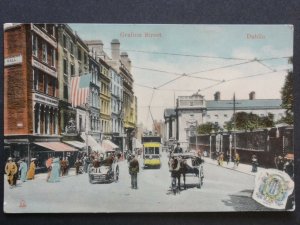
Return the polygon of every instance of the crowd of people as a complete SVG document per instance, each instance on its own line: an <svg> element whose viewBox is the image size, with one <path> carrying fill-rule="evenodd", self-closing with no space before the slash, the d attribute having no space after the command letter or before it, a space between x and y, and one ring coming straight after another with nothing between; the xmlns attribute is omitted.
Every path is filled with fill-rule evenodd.
<svg viewBox="0 0 300 225"><path fill-rule="evenodd" d="M26 161L23 159L18 160L14 159L11 157L9 157L5 166L5 172L7 176L9 187L10 185L10 188L16 187L17 183L17 180L21 180L19 181L24 182L27 180L33 180L35 176L35 167L36 169L35 162L35 158L32 158L31 161L29 168L29 170Z"/></svg>

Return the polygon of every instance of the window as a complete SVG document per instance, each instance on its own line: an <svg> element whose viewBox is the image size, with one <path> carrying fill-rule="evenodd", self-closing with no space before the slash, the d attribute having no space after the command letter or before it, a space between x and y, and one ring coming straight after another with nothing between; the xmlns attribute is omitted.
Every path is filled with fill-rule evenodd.
<svg viewBox="0 0 300 225"><path fill-rule="evenodd" d="M84 64L87 64L87 56L84 52Z"/></svg>
<svg viewBox="0 0 300 225"><path fill-rule="evenodd" d="M70 41L70 52L73 56L74 54L74 47L73 42Z"/></svg>
<svg viewBox="0 0 300 225"><path fill-rule="evenodd" d="M56 79L54 78L52 78L52 88L53 86L52 92L52 96L56 97Z"/></svg>
<svg viewBox="0 0 300 225"><path fill-rule="evenodd" d="M82 57L81 53L81 49L78 48L78 60L80 60L81 62Z"/></svg>
<svg viewBox="0 0 300 225"><path fill-rule="evenodd" d="M54 38L55 36L55 25L53 25L52 28L52 34L51 34Z"/></svg>
<svg viewBox="0 0 300 225"><path fill-rule="evenodd" d="M68 63L66 59L64 59L63 70L65 75L68 75Z"/></svg>
<svg viewBox="0 0 300 225"><path fill-rule="evenodd" d="M44 93L47 94L48 94L48 75L45 74L44 77L45 75L44 82Z"/></svg>
<svg viewBox="0 0 300 225"><path fill-rule="evenodd" d="M64 84L63 95L65 99L68 99L68 88L67 84Z"/></svg>
<svg viewBox="0 0 300 225"><path fill-rule="evenodd" d="M33 69L33 88L34 90L38 90L39 81L39 77L38 70L34 69Z"/></svg>
<svg viewBox="0 0 300 225"><path fill-rule="evenodd" d="M38 55L38 39L36 35L34 33L32 36L32 54L37 57Z"/></svg>
<svg viewBox="0 0 300 225"><path fill-rule="evenodd" d="M75 75L75 69L73 64L70 64L71 76Z"/></svg>
<svg viewBox="0 0 300 225"><path fill-rule="evenodd" d="M46 62L47 64L47 45L48 44L44 43L42 45L42 58L43 62Z"/></svg>
<svg viewBox="0 0 300 225"><path fill-rule="evenodd" d="M66 35L63 35L63 47L66 48L67 48L67 40Z"/></svg>
<svg viewBox="0 0 300 225"><path fill-rule="evenodd" d="M51 51L51 57L52 55L51 60L51 66L55 68L56 66L56 52L54 48L52 48Z"/></svg>

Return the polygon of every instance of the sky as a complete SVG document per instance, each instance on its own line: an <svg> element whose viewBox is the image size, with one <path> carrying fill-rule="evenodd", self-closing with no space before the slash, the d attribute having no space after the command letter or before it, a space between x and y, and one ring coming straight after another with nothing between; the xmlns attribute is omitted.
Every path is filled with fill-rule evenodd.
<svg viewBox="0 0 300 225"><path fill-rule="evenodd" d="M104 51L111 56L110 44L112 39L119 39L121 52L127 52L132 62L132 73L134 81L134 92L138 99L138 122L150 129L152 128L152 120L149 110L149 105L154 120L163 120L163 113L165 108L172 108L175 104L175 99L179 96L191 95L197 92L204 96L206 100L212 100L215 92L220 91L222 100L232 99L235 92L236 99L248 99L250 92L255 91L257 99L279 99L281 90L287 73L287 69L292 69L292 65L288 63L288 57L293 56L293 27L289 25L175 25L111 24L68 24L84 40L101 40L104 44Z"/></svg>

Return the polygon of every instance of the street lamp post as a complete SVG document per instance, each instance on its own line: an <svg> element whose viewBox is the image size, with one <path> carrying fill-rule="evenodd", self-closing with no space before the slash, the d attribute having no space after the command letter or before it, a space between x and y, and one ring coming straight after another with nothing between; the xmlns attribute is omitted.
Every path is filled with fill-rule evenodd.
<svg viewBox="0 0 300 225"><path fill-rule="evenodd" d="M86 154L88 154L88 128L87 123L88 119L87 119L89 115L88 111L89 107L88 100L87 103L85 105L86 112L85 121L85 127L86 141Z"/></svg>
<svg viewBox="0 0 300 225"><path fill-rule="evenodd" d="M209 137L210 145L210 158L212 158L212 154L211 156L212 152L212 138L211 133Z"/></svg>

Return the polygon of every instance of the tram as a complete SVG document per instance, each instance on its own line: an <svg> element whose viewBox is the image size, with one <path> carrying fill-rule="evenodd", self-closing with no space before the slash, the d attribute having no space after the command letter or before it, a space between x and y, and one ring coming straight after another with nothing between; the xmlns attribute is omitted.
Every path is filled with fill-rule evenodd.
<svg viewBox="0 0 300 225"><path fill-rule="evenodd" d="M144 136L142 137L143 151L143 162L144 168L151 168L149 167L156 168L160 168L161 166L161 137L157 136Z"/></svg>

